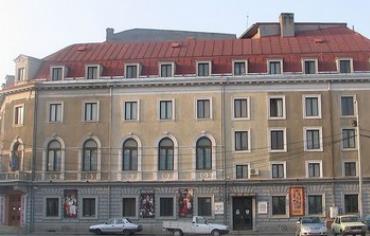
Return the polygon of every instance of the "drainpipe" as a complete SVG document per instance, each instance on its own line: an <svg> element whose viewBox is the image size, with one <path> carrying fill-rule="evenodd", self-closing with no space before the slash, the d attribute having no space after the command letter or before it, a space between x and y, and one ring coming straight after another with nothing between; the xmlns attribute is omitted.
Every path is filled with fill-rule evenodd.
<svg viewBox="0 0 370 236"><path fill-rule="evenodd" d="M331 172L333 181L332 184L332 189L333 207L337 206L336 205L335 199L336 187L336 174L335 155L335 146L334 142L335 142L334 122L333 107L333 93L331 87L331 82L328 82L328 86L329 106L330 124L331 134L331 150L332 174ZM329 215L330 217L330 213L329 211Z"/></svg>
<svg viewBox="0 0 370 236"><path fill-rule="evenodd" d="M228 205L228 196L227 191L228 193L227 187L228 189L227 182L227 162L226 153L227 155L226 148L226 135L227 131L226 124L226 102L225 95L226 97L225 88L225 83L223 83L222 86L222 93L221 95L222 99L222 103L223 109L221 109L222 115L222 119L221 124L223 135L222 133L223 141L223 145L224 165L224 171L223 169L224 175L224 224L228 225L227 213ZM228 79L226 78L225 78L226 80Z"/></svg>
<svg viewBox="0 0 370 236"><path fill-rule="evenodd" d="M356 93L355 97L356 121L356 133L357 143L358 151L357 149L358 155L358 174L359 178L358 197L358 207L360 217L362 220L363 214L363 196L362 192L363 182L362 174L361 155L360 131L359 114L358 97Z"/></svg>
<svg viewBox="0 0 370 236"><path fill-rule="evenodd" d="M109 88L109 100L110 98L109 105L109 115L108 134L108 154L109 158L108 163L108 176L109 182L111 182L111 161L112 155L111 148L111 143L112 119L112 105L113 99L112 95L113 91L113 87L111 85ZM111 187L110 185L111 183L109 183L108 188L108 215L109 219L111 215Z"/></svg>
<svg viewBox="0 0 370 236"><path fill-rule="evenodd" d="M30 195L30 199L31 197L30 204L30 215L31 215L29 231L32 232L34 231L35 211L35 201L34 184L36 173L36 149L37 141L36 143L37 133L37 121L38 115L37 117L38 111L38 89L36 84L34 90L35 95L34 102L34 107L33 128L33 133L32 150L32 154L31 183L30 190L31 188Z"/></svg>

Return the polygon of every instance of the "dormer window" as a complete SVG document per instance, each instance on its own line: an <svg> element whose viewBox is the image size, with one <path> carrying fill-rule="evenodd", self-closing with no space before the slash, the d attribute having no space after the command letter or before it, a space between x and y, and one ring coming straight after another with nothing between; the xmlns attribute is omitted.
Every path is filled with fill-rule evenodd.
<svg viewBox="0 0 370 236"><path fill-rule="evenodd" d="M353 62L352 58L341 58L337 59L337 69L339 73L352 73L353 71Z"/></svg>
<svg viewBox="0 0 370 236"><path fill-rule="evenodd" d="M86 77L89 81L90 80L98 79L99 73L99 66L97 65L88 65L86 68Z"/></svg>
<svg viewBox="0 0 370 236"><path fill-rule="evenodd" d="M314 74L318 73L318 63L317 59L303 59L302 64L302 70L304 74Z"/></svg>
<svg viewBox="0 0 370 236"><path fill-rule="evenodd" d="M245 75L247 72L247 61L235 60L237 61L233 61L233 75L237 76L241 75Z"/></svg>
<svg viewBox="0 0 370 236"><path fill-rule="evenodd" d="M210 76L211 68L211 62L209 61L203 61L201 62L197 62L197 76Z"/></svg>
<svg viewBox="0 0 370 236"><path fill-rule="evenodd" d="M24 81L25 79L25 72L24 74L25 68L21 67L23 68L18 68L17 75L17 79L18 83L20 81Z"/></svg>
<svg viewBox="0 0 370 236"><path fill-rule="evenodd" d="M58 81L63 79L64 77L64 69L61 65L60 67L51 67L51 80L54 81Z"/></svg>
<svg viewBox="0 0 370 236"><path fill-rule="evenodd" d="M173 77L174 75L174 63L160 63L159 66L160 73L160 77Z"/></svg>
<svg viewBox="0 0 370 236"><path fill-rule="evenodd" d="M125 67L125 77L128 78L138 78L140 74L139 68L139 64L126 64Z"/></svg>
<svg viewBox="0 0 370 236"><path fill-rule="evenodd" d="M282 74L283 70L283 63L281 59L277 60L268 60L268 74Z"/></svg>

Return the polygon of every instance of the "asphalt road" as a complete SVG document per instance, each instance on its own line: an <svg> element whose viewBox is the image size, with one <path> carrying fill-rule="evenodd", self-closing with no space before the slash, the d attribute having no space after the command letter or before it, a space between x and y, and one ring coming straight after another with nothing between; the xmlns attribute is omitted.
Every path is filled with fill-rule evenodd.
<svg viewBox="0 0 370 236"><path fill-rule="evenodd" d="M51 235L56 236L60 235L69 236L77 236L75 235L82 236L92 236L95 234L88 234L90 233L84 234L79 234L81 233L75 234L71 234L53 233L49 233L39 234L41 233L33 234L4 234L0 233L0 235L6 235L13 236L14 235L21 236L25 235L23 236L29 235L27 236L32 236L36 235L41 236ZM294 236L294 234L293 233L277 234L262 234L264 233L252 232L254 233L242 234L228 234L224 236L228 236L241 235L246 236ZM156 234L158 235L152 234L137 234L137 236L163 236L165 235L168 236L172 234ZM370 232L369 233L368 231L367 236L370 236ZM110 236L116 235L115 236L120 234L114 234ZM332 236L331 232L328 236Z"/></svg>

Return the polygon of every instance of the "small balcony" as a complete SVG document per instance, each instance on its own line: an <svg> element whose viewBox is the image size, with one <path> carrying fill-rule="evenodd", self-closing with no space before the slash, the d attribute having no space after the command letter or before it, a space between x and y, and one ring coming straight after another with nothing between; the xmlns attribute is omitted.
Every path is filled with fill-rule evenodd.
<svg viewBox="0 0 370 236"><path fill-rule="evenodd" d="M31 171L11 171L9 172L1 172L0 175L0 180L1 182L16 181L31 181L32 179Z"/></svg>

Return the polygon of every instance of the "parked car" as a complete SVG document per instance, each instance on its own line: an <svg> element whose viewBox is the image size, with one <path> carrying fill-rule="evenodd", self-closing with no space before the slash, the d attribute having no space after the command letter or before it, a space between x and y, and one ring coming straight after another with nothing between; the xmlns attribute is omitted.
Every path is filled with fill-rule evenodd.
<svg viewBox="0 0 370 236"><path fill-rule="evenodd" d="M164 221L163 224L163 230L166 231L172 232L174 236L181 236L184 234L201 234L205 235L219 236L223 234L227 234L229 232L228 227L228 226L221 224L216 224L208 223L208 222L204 217L198 216L194 216L191 221Z"/></svg>
<svg viewBox="0 0 370 236"><path fill-rule="evenodd" d="M326 226L324 222L318 217L303 217L298 220L297 224L297 228L296 235L299 236L308 236L313 235L322 236L326 236L328 235Z"/></svg>
<svg viewBox="0 0 370 236"><path fill-rule="evenodd" d="M89 228L89 231L97 234L110 233L119 233L127 235L142 231L142 227L143 226L132 223L129 218L113 218L102 224L91 225Z"/></svg>
<svg viewBox="0 0 370 236"><path fill-rule="evenodd" d="M362 222L361 221L359 217L355 215L345 215L341 216L337 216L331 226L334 236L341 235L355 235L360 234L363 236L367 235L366 234L367 229L366 225Z"/></svg>
<svg viewBox="0 0 370 236"><path fill-rule="evenodd" d="M364 220L364 222L367 226L367 229L370 230L370 215L367 215Z"/></svg>

